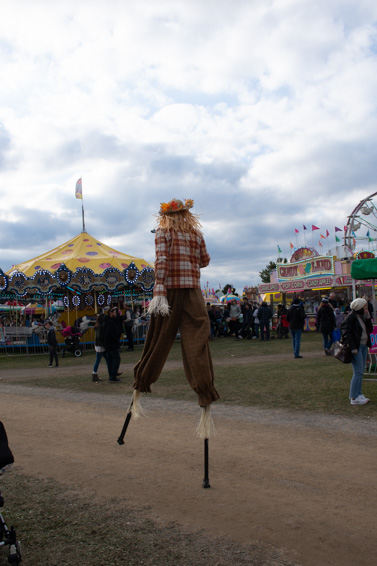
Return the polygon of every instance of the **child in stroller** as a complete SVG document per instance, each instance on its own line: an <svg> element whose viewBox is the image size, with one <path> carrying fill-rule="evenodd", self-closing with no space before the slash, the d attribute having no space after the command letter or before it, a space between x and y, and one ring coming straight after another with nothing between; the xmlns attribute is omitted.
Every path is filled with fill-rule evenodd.
<svg viewBox="0 0 377 566"><path fill-rule="evenodd" d="M9 530L2 515L0 512L0 547L9 546L8 562L17 565L22 561L20 544L16 537L16 532L12 525ZM14 461L13 455L8 445L8 441L5 429L3 424L0 420L0 475L10 468ZM0 508L4 506L4 500L0 490Z"/></svg>

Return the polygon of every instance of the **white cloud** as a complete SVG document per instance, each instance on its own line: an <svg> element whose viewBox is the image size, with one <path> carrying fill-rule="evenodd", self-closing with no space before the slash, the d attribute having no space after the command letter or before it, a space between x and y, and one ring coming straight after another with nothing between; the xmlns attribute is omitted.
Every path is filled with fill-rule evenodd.
<svg viewBox="0 0 377 566"><path fill-rule="evenodd" d="M219 1L149 0L57 2L3 0L0 27L0 66L3 74L0 95L0 186L2 230L0 264L3 268L33 256L73 236L81 227L80 203L73 198L76 180L82 176L88 231L125 251L153 261L153 241L150 232L160 202L176 196L195 198L195 210L203 215L203 224L214 258L204 277L225 283L231 274L239 287L258 282L258 273L276 254L276 244L288 249L296 226L311 223L330 229L343 224L360 199L374 192L376 175L377 5L371 0L347 1L255 0Z"/></svg>

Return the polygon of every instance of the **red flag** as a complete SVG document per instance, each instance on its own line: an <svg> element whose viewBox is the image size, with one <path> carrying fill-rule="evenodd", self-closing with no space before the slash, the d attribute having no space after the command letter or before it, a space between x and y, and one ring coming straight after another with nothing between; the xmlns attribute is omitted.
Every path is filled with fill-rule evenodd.
<svg viewBox="0 0 377 566"><path fill-rule="evenodd" d="M312 226L312 231L317 230L319 230L319 228L313 225Z"/></svg>
<svg viewBox="0 0 377 566"><path fill-rule="evenodd" d="M327 229L326 231L326 237L330 236L329 235L329 233Z"/></svg>
<svg viewBox="0 0 377 566"><path fill-rule="evenodd" d="M295 232L296 234L300 232L299 231L298 229L295 229Z"/></svg>
<svg viewBox="0 0 377 566"><path fill-rule="evenodd" d="M322 244L320 240L319 242L319 246L322 247L324 246Z"/></svg>
<svg viewBox="0 0 377 566"><path fill-rule="evenodd" d="M347 226L344 226L344 231L347 232L347 228L348 230Z"/></svg>
<svg viewBox="0 0 377 566"><path fill-rule="evenodd" d="M326 239L326 237L321 234L320 237L324 239Z"/></svg>
<svg viewBox="0 0 377 566"><path fill-rule="evenodd" d="M293 249L294 247L294 246L291 242L290 244L290 248Z"/></svg>

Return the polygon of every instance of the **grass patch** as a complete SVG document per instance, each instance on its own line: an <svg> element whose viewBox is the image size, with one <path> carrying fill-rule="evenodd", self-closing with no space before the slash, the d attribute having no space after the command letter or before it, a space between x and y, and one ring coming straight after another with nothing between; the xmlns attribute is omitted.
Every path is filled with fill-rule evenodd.
<svg viewBox="0 0 377 566"><path fill-rule="evenodd" d="M344 365L330 357L323 356L322 336L315 333L303 334L301 351L304 357L298 361L293 358L291 340L273 340L265 342L245 340L237 342L230 338L223 338L210 342L215 368L215 383L221 397L220 403L233 405L254 406L295 411L317 411L323 413L345 415L355 418L377 417L377 383L364 380L363 393L372 400L368 405L350 408L348 397L349 385L352 373L352 365ZM6 361L9 369L25 369L25 375L17 378L4 376L3 383L28 385L34 387L42 387L108 394L131 394L133 379L130 370L126 371L123 383L116 386L107 382L105 362L101 362L100 370L105 377L103 382L97 385L92 384L90 376L95 357L92 351L79 358L68 356L61 361L62 367L72 369L70 375L65 375L58 370L52 369L50 373L39 377L28 376L27 369L41 367L42 360L44 365L47 358L36 356L12 358ZM182 366L174 370L164 369L158 381L152 387L153 395L161 398L194 401L198 399L187 383ZM121 351L122 363L134 365L141 356L141 347L132 352ZM167 361L181 361L180 343L175 343ZM83 376L83 367L87 370ZM247 363L240 364L239 360Z"/></svg>
<svg viewBox="0 0 377 566"><path fill-rule="evenodd" d="M185 532L173 523L161 527L144 517L142 510L128 510L126 504L110 500L99 502L90 501L50 480L42 480L28 477L12 471L2 477L1 486L5 500L4 517L8 526L13 525L21 542L23 557L22 564L41 566L117 566L124 564L128 566L174 566L178 565L193 566L223 566L264 565L271 564L272 553L276 559L276 550L271 552L256 544L244 546L224 539L212 539L200 533ZM7 558L8 550L0 548L0 566L8 564ZM293 564L282 559L278 563L285 566Z"/></svg>

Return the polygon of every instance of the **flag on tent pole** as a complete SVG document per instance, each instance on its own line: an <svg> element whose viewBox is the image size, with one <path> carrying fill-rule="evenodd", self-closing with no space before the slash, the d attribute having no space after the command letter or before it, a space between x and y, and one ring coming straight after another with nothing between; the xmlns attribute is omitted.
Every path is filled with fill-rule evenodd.
<svg viewBox="0 0 377 566"><path fill-rule="evenodd" d="M348 227L346 226L344 226L344 232L347 232Z"/></svg>
<svg viewBox="0 0 377 566"><path fill-rule="evenodd" d="M369 229L366 234L366 235L369 239L370 234Z"/></svg>
<svg viewBox="0 0 377 566"><path fill-rule="evenodd" d="M336 236L335 237L336 242L340 242L340 238Z"/></svg>
<svg viewBox="0 0 377 566"><path fill-rule="evenodd" d="M319 230L319 228L313 225L312 226L312 231L317 230Z"/></svg>
<svg viewBox="0 0 377 566"><path fill-rule="evenodd" d="M303 228L306 232L307 229L305 225L303 225Z"/></svg>
<svg viewBox="0 0 377 566"><path fill-rule="evenodd" d="M82 178L81 178L77 181L76 186L75 192L76 194L76 199L82 199Z"/></svg>
<svg viewBox="0 0 377 566"><path fill-rule="evenodd" d="M341 229L335 226L335 232L341 231Z"/></svg>
<svg viewBox="0 0 377 566"><path fill-rule="evenodd" d="M277 245L278 251L278 253L282 253L282 252L279 245Z"/></svg>
<svg viewBox="0 0 377 566"><path fill-rule="evenodd" d="M318 242L320 247L324 247L323 246L321 242L320 240L319 242Z"/></svg>
<svg viewBox="0 0 377 566"><path fill-rule="evenodd" d="M295 233L298 234L299 232L299 230L295 228Z"/></svg>
<svg viewBox="0 0 377 566"><path fill-rule="evenodd" d="M325 236L321 234L320 236L322 239L326 239L326 237Z"/></svg>
<svg viewBox="0 0 377 566"><path fill-rule="evenodd" d="M293 249L294 249L294 246L291 242L290 244L290 248Z"/></svg>
<svg viewBox="0 0 377 566"><path fill-rule="evenodd" d="M326 239L329 235L329 232L330 231L326 230Z"/></svg>
<svg viewBox="0 0 377 566"><path fill-rule="evenodd" d="M83 232L86 232L85 226L84 209L83 201L82 188L82 178L81 178L77 181L75 191L76 195L76 199L78 199L82 200L82 218L83 228Z"/></svg>

